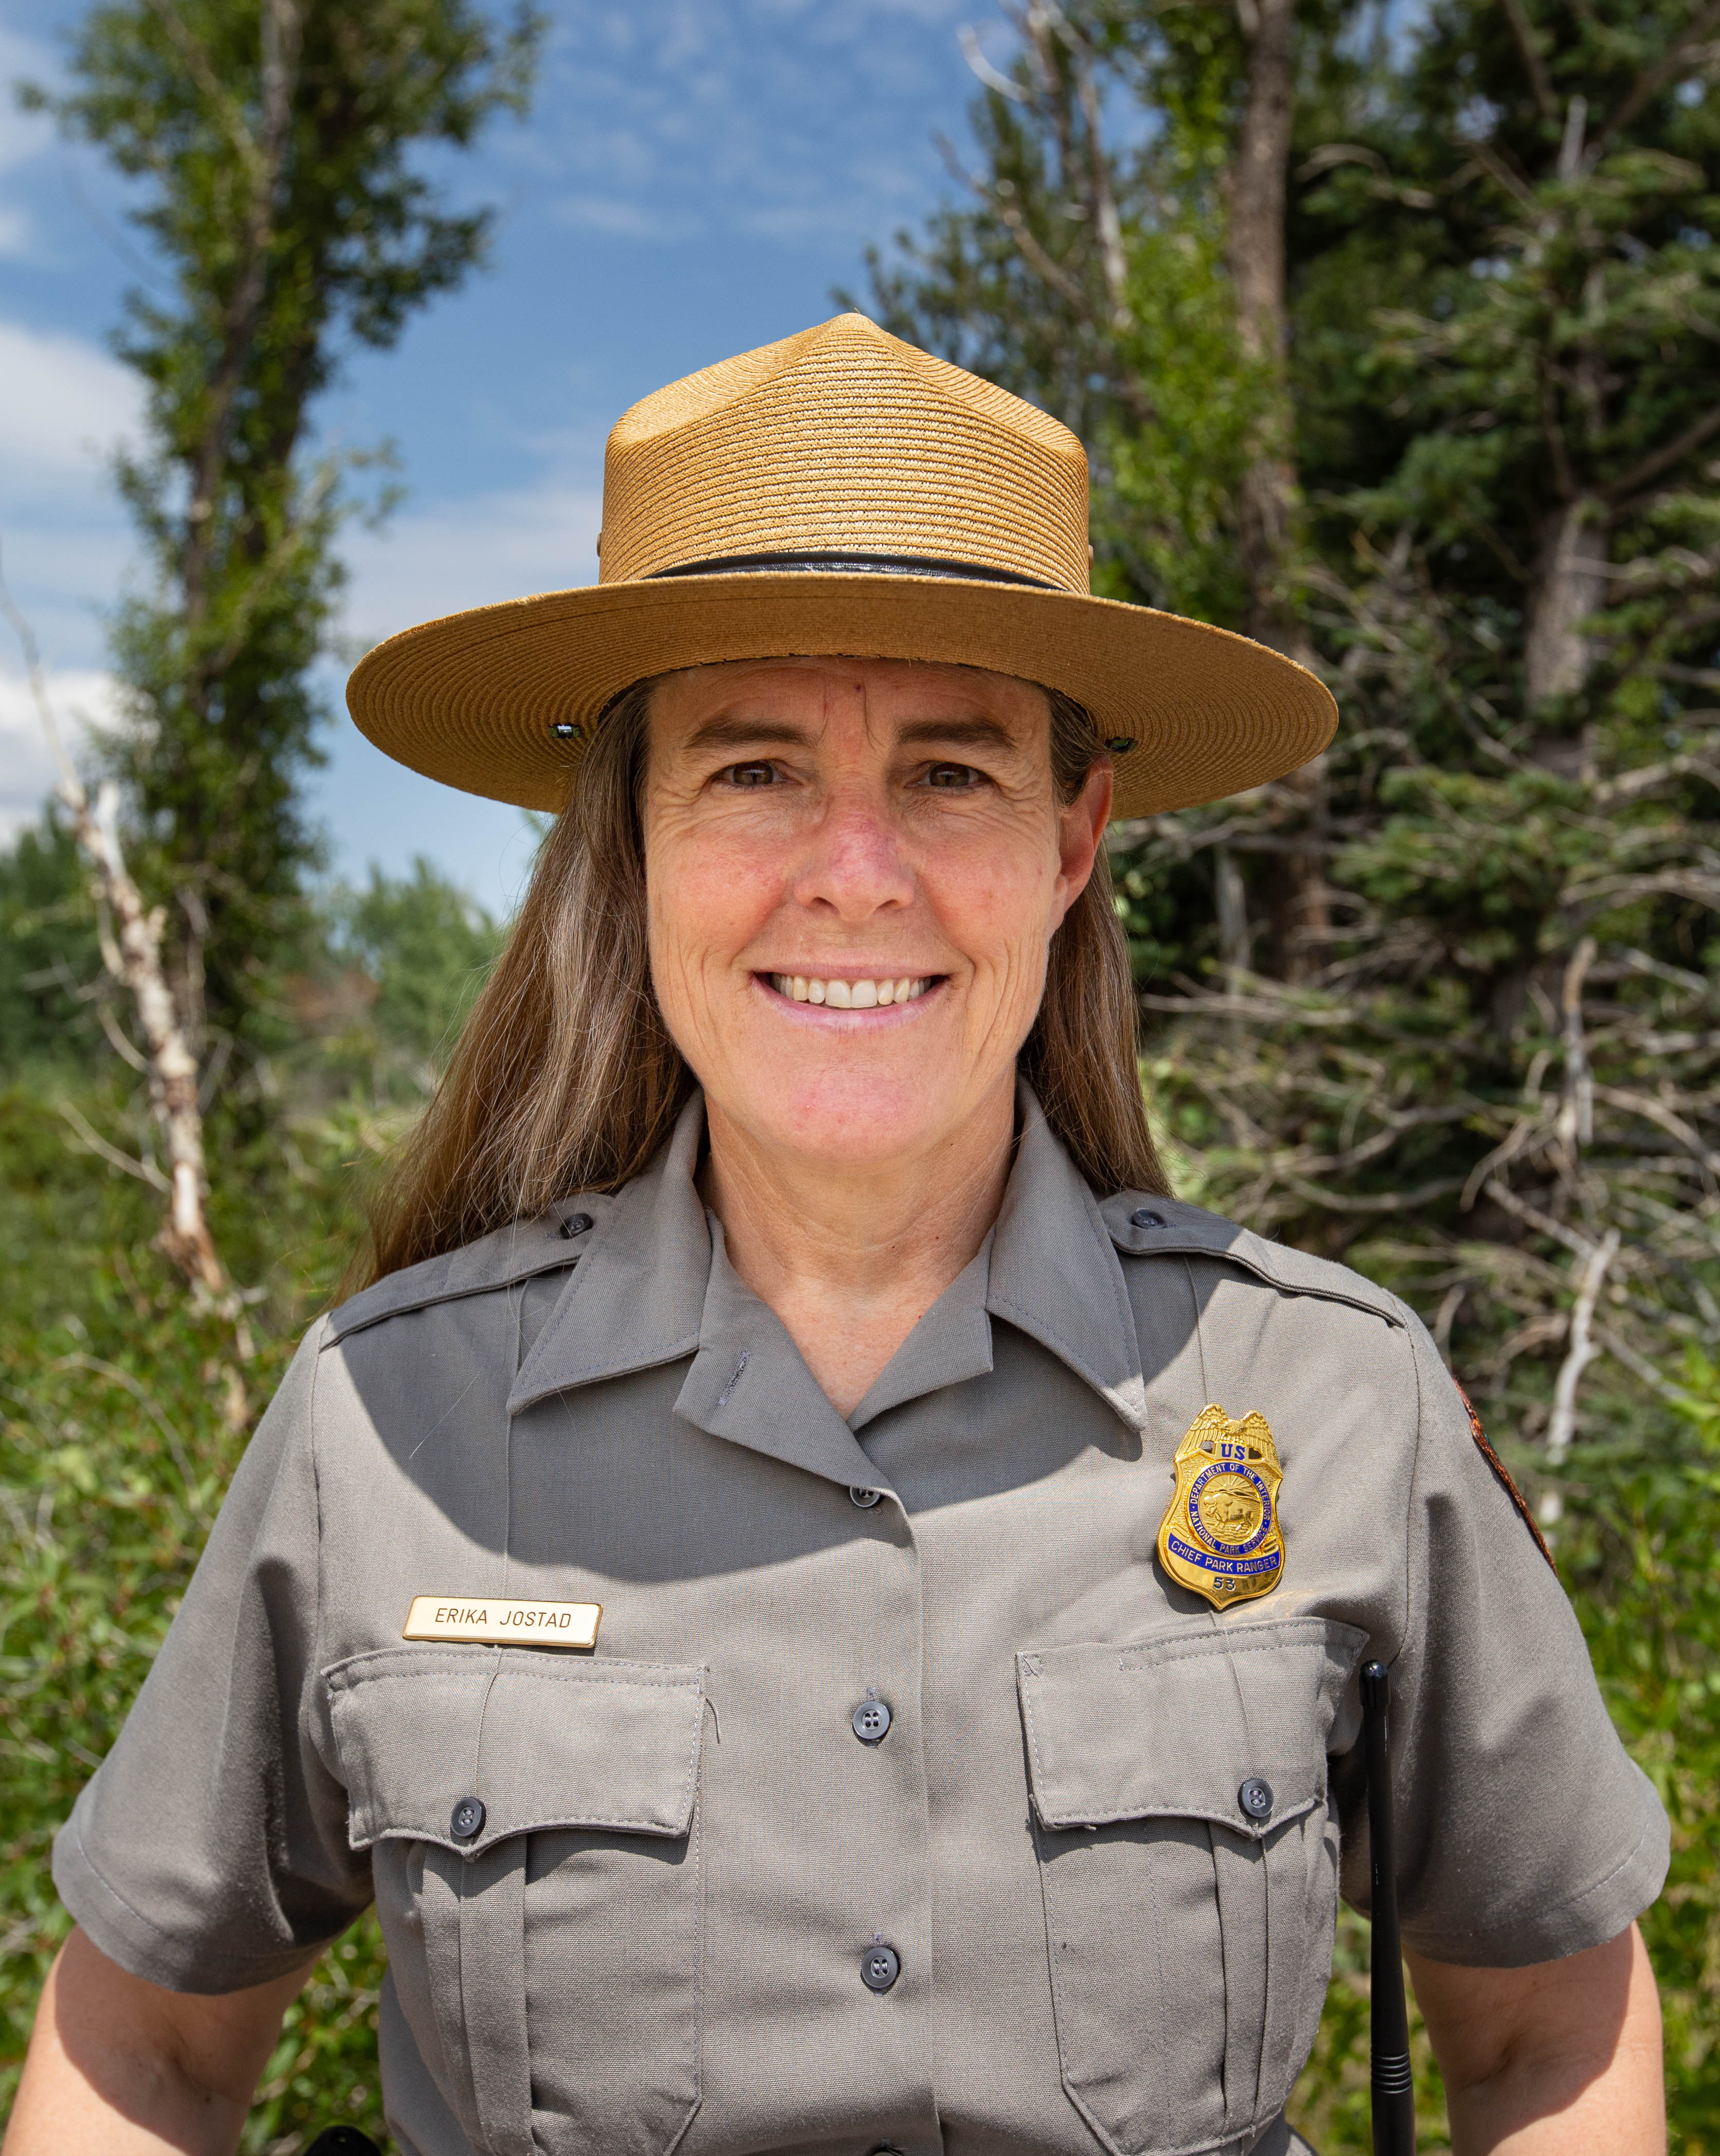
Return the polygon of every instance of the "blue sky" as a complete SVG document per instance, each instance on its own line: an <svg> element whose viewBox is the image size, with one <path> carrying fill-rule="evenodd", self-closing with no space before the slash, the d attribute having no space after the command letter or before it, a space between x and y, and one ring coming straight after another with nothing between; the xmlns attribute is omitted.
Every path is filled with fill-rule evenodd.
<svg viewBox="0 0 1720 2156"><path fill-rule="evenodd" d="M393 439L408 495L384 534L350 531L347 634L356 648L417 620L470 603L595 579L603 435L625 406L664 382L825 317L832 285L860 285L864 246L919 219L948 189L932 133L957 136L974 86L958 36L971 23L997 59L1008 55L1007 27L985 0L551 0L552 32L531 119L497 123L475 153L439 166L456 200L495 203L501 216L493 270L415 321L394 353L357 357L319 414L325 435L352 445ZM97 160L9 105L0 110L0 536L9 583L34 623L65 711L100 718L109 708L100 613L125 584L132 551L102 459L136 426L136 393L105 344L124 290L146 267L124 223L125 197ZM511 900L530 845L517 813L436 788L372 752L341 713L315 798L340 874L428 853L493 909ZM0 840L35 810L50 774L13 650L0 647ZM0 78L54 78L57 29L80 12L56 0L0 0Z"/></svg>

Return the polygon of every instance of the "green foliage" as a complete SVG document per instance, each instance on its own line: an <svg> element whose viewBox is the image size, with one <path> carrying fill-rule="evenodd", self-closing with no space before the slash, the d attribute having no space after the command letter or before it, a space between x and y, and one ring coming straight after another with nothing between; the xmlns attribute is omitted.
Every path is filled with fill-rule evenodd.
<svg viewBox="0 0 1720 2156"><path fill-rule="evenodd" d="M500 947L501 931L490 916L422 856L416 856L409 878L391 879L373 865L364 890L337 893L333 907L335 955L357 966L377 989L369 1016L380 1044L426 1068L440 1060L451 1045Z"/></svg>
<svg viewBox="0 0 1720 2156"><path fill-rule="evenodd" d="M117 1731L171 1620L243 1445L226 1414L230 1335L223 1320L189 1310L180 1280L151 1245L157 1201L143 1185L80 1150L61 1106L123 1148L143 1149L145 1122L130 1075L95 1031L96 1054L68 1055L63 1014L90 1029L91 929L76 863L51 819L0 855L0 886L18 951L0 991L36 1031L4 1040L8 1085L0 1091L0 1288L8 1317L0 1343L0 1512L7 1548L0 1591L0 1677L9 1707L0 1748L0 1799L10 1827L0 1846L0 1903L9 1953L0 1969L0 2111L19 2066L41 1979L68 1926L47 1871L52 1834ZM268 1398L307 1318L331 1297L357 1239L362 1178L400 1134L495 954L500 932L482 911L421 859L399 880L373 868L362 891L335 890L317 913L311 972L289 984L291 1048L277 1061L278 1123L243 1177L217 1173L211 1225L238 1279L250 1284L254 1355L242 1373L253 1413ZM382 2135L375 2017L383 1964L377 1926L367 1917L331 1948L285 2020L241 2145L245 2156L290 2156L321 2125L345 2119Z"/></svg>
<svg viewBox="0 0 1720 2156"><path fill-rule="evenodd" d="M8 1547L0 1608L0 1677L9 1704L0 1775L9 1836L0 1846L0 1895L10 1946L0 1979L0 2097L18 2070L42 1976L67 1927L46 1869L52 1833L116 1731L172 1617L242 1445L224 1414L228 1336L223 1321L188 1312L182 1285L151 1246L156 1200L143 1185L80 1152L59 1107L136 1150L145 1134L130 1075L95 1034L100 1055L69 1055L63 1014L90 1026L92 932L76 863L51 819L0 856L0 884L16 948L0 990L35 1031L5 1037L13 1084L0 1094L0 1275L8 1322L0 1344L0 1501ZM290 985L293 1047L280 1061L280 1122L244 1178L217 1173L211 1224L238 1278L254 1286L249 1323L259 1346L243 1377L254 1411L269 1395L308 1316L331 1296L358 1236L357 1200L364 1174L404 1127L400 1106L415 1106L495 952L500 932L484 912L422 860L401 880L373 869L363 891L335 891L318 916L312 970ZM287 2017L242 2145L249 2155L298 2148L320 2124L346 2118L381 2134L374 2023L383 1962L374 1922L366 1919L331 1950Z"/></svg>
<svg viewBox="0 0 1720 2156"><path fill-rule="evenodd" d="M1669 2108L1682 2156L1711 2156L1720 2148L1720 1368L1709 1352L1690 1348L1666 1419L1656 1419L1645 1439L1640 1415L1622 1425L1610 1445L1585 1446L1572 1455L1570 1523L1561 1555L1613 1717L1635 1758L1654 1781L1672 1823L1673 1856L1667 1887L1643 1922L1661 1990L1666 2024Z"/></svg>
<svg viewBox="0 0 1720 2156"><path fill-rule="evenodd" d="M1065 36L1041 35L1013 69L1014 95L988 90L972 108L981 169L972 179L979 208L935 213L923 237L899 232L892 259L869 251L873 313L892 331L943 353L1058 414L1087 444L1094 480L1095 589L1214 619L1233 615L1242 603L1235 547L1235 496L1269 380L1239 353L1222 262L1224 235L1217 187L1236 43L1234 30L1204 20L1166 31L1151 7L1076 10ZM1103 104L1124 85L1156 107L1159 122L1133 154L1110 167L1111 204L1094 190L1095 169L1104 165ZM1101 227L1114 205L1118 252L1109 261Z"/></svg>
<svg viewBox="0 0 1720 2156"><path fill-rule="evenodd" d="M0 1970L0 2109L10 2095L45 1968L68 1927L47 1871L52 1833L114 1737L167 1627L243 1443L225 1420L219 1373L229 1341L222 1322L190 1312L179 1279L149 1247L156 1202L141 1185L70 1151L63 1126L34 1088L0 1091L0 1282L8 1314L0 1345L0 1524L7 1544L0 1599L0 1678L8 1705L0 1754L6 1833L0 1840L0 1891L8 1951ZM308 1315L327 1296L350 1244L351 1157L370 1133L347 1118L300 1135L296 1174L279 1171L263 1207L216 1199L216 1230L240 1272L264 1291L252 1313L259 1348L244 1376L254 1404L268 1396ZM303 2147L307 2128L340 2116L381 2132L373 2025L380 1959L373 1926L362 1925L332 1952L290 2016L265 2078L244 2148L252 2152ZM110 1121L123 1106L113 1084L80 1095L91 1121Z"/></svg>
<svg viewBox="0 0 1720 2156"><path fill-rule="evenodd" d="M71 834L52 808L39 824L24 828L11 848L0 855L0 1070L13 1071L30 1064L89 1055L100 1035L85 990L100 969L88 876Z"/></svg>
<svg viewBox="0 0 1720 2156"><path fill-rule="evenodd" d="M172 288L169 300L134 290L116 348L146 385L147 449L119 470L146 550L151 583L119 608L112 641L130 714L105 746L128 794L132 866L146 888L171 902L178 993L193 1033L256 1034L256 1016L299 957L305 925L300 886L319 851L300 801L324 711L309 670L326 646L342 575L332 544L344 514L341 471L371 459L313 460L307 440L310 410L347 345L392 346L410 316L482 261L490 213L450 213L421 167L425 148L469 144L492 113L523 108L543 24L523 6L504 29L466 0L380 0L357 8L327 0L191 0L170 10L141 0L105 0L85 14L72 38L66 95L25 90L25 102L51 108L68 132L98 145L141 192L134 216Z"/></svg>

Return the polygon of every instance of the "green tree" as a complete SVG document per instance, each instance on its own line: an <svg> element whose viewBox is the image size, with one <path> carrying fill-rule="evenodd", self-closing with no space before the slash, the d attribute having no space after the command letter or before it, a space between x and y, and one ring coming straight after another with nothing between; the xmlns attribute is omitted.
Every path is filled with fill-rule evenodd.
<svg viewBox="0 0 1720 2156"><path fill-rule="evenodd" d="M9 1079L27 1068L88 1058L100 1038L90 989L101 972L87 876L63 816L52 808L36 825L26 826L0 858L0 1068Z"/></svg>
<svg viewBox="0 0 1720 2156"><path fill-rule="evenodd" d="M1271 389L1270 377L1239 348L1234 300L1224 272L1236 33L1215 10L1194 11L1173 49L1150 5L1124 3L1027 11L1022 52L1007 73L993 69L970 115L978 159L971 169L941 146L969 202L934 213L923 235L899 232L891 254L869 250L873 313L895 332L956 360L1055 413L1086 443L1093 470L1094 588L1214 619L1238 619L1248 607L1237 539L1237 506L1250 439ZM1152 115L1148 131L1129 127L1130 110Z"/></svg>
<svg viewBox="0 0 1720 2156"><path fill-rule="evenodd" d="M97 145L141 192L133 215L171 283L171 297L133 291L116 347L146 383L146 447L119 470L145 546L150 585L117 612L113 651L131 710L105 752L127 789L130 853L144 887L170 906L173 983L189 1032L245 1042L303 936L302 874L317 853L301 798L323 712L309 671L327 642L341 576L333 541L347 504L338 459L315 455L310 414L350 346L390 346L413 312L457 285L485 256L491 213L452 212L420 168L418 152L434 145L468 146L492 113L524 108L542 23L523 7L502 27L464 0L110 0L86 14L71 40L69 90L57 98L26 86L24 101L52 109L68 133Z"/></svg>
<svg viewBox="0 0 1720 2156"><path fill-rule="evenodd" d="M429 1090L500 948L505 931L487 912L424 856L417 856L407 877L390 877L373 865L363 888L337 890L328 906L328 960L346 978L363 983L360 1000L384 1065L405 1066L419 1098Z"/></svg>

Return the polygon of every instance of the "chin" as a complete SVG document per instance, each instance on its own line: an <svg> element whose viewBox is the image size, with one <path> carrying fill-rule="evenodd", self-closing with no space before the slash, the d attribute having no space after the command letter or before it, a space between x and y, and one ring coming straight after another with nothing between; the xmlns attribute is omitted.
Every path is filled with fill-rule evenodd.
<svg viewBox="0 0 1720 2156"><path fill-rule="evenodd" d="M947 1088L928 1086L924 1071L895 1075L850 1070L794 1075L780 1071L768 1090L752 1090L750 1098L733 1100L732 1112L759 1137L799 1156L827 1161L833 1168L878 1166L928 1152L951 1132L951 1109L961 1088L953 1081Z"/></svg>

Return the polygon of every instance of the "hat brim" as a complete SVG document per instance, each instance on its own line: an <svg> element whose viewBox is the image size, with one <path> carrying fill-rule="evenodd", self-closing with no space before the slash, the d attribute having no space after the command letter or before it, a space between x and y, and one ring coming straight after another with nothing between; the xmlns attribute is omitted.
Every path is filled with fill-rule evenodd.
<svg viewBox="0 0 1720 2156"><path fill-rule="evenodd" d="M360 730L388 756L434 779L475 794L538 810L560 811L577 782L578 763L606 706L638 680L696 665L749 659L822 655L894 659L976 666L1061 690L1091 711L1101 737L1134 743L1115 757L1115 816L1136 817L1213 801L1283 776L1323 749L1336 730L1337 705L1312 674L1270 649L1227 631L1143 607L1062 592L941 577L794 572L700 575L578 588L474 608L401 632L370 651L347 683L347 706ZM556 726L580 728L578 737L557 737Z"/></svg>

